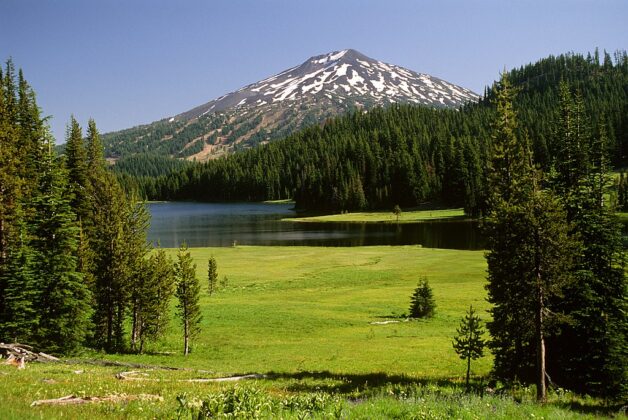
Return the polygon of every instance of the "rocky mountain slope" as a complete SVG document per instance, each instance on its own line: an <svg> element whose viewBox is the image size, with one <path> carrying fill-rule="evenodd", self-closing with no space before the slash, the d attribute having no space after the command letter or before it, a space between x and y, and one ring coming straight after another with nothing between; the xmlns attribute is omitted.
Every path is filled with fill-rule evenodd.
<svg viewBox="0 0 628 420"><path fill-rule="evenodd" d="M245 148L253 147L284 136L302 127L322 122L328 118L356 109L363 109L395 103L409 103L437 107L458 107L467 102L478 100L478 95L469 90L429 75L420 73L372 59L354 50L348 49L310 58L300 65L179 114L153 123L103 135L107 155L114 158L131 154L148 152L189 159L206 160Z"/></svg>

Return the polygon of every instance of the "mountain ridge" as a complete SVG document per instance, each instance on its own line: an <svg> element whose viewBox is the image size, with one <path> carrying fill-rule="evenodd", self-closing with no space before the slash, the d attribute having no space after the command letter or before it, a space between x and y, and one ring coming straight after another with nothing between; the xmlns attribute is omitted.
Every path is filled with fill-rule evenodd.
<svg viewBox="0 0 628 420"><path fill-rule="evenodd" d="M187 119L197 117L209 112L218 112L242 105L253 106L279 102L286 100L294 100L310 92L316 94L324 91L328 95L343 88L345 94L357 93L361 94L370 93L376 98L391 101L401 98L420 104L430 105L459 106L470 100L476 100L480 97L470 90L454 85L439 78L375 60L353 49L345 49L311 57L301 64L222 96L216 99L173 117ZM421 80L425 86L416 87L408 83L409 79ZM370 77L365 79L364 72L369 76L377 72L377 81ZM331 88L324 89L326 84L334 83ZM443 88L450 89L451 96ZM343 78L348 84L341 83ZM306 86L305 81L312 81ZM424 87L431 86L431 90Z"/></svg>

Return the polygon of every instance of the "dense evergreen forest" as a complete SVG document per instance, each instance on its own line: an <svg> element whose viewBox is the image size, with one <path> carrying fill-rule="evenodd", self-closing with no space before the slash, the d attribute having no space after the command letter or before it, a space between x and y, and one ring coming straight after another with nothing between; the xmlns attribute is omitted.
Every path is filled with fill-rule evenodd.
<svg viewBox="0 0 628 420"><path fill-rule="evenodd" d="M456 111L401 105L352 114L329 120L322 126L314 126L267 145L156 177L123 178L126 186L136 185L142 195L150 199L218 201L238 200L251 201L293 198L300 209L338 212L371 208L391 208L395 205L415 206L426 201L438 201L450 206L463 206L470 215L484 212L487 194L486 173L490 140L490 126L494 116L494 90L486 88L484 100ZM602 126L606 127L611 159L614 165L624 165L628 157L628 58L625 52L600 56L597 52L587 56L569 54L546 58L507 73L518 92L515 101L520 120L518 135L529 137L536 164L547 171L562 144L556 133L559 83L563 79L577 94L591 118L591 129L596 135ZM127 162L122 172L147 175L152 158L145 160L139 154L130 166Z"/></svg>

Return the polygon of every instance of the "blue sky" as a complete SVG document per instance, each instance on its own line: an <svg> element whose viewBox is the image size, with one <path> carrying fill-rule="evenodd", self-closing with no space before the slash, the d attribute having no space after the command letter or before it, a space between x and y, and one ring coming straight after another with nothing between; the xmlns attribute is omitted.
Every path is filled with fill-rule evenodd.
<svg viewBox="0 0 628 420"><path fill-rule="evenodd" d="M11 57L35 89L44 114L52 116L50 124L57 141L62 143L67 122L73 113L83 126L93 116L102 132L121 129L173 115L300 63L310 56L347 48L354 48L373 58L436 76L479 92L496 78L501 70L523 65L548 55L572 51L585 53L597 47L611 51L628 48L628 1L624 0L438 0L431 1L409 0L324 0L318 1L288 0L178 0L0 0L0 61Z"/></svg>

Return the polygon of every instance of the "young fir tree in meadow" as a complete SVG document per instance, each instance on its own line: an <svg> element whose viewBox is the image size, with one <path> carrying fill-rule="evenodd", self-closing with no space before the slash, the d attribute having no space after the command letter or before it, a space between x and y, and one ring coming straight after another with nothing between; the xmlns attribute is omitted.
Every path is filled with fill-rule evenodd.
<svg viewBox="0 0 628 420"><path fill-rule="evenodd" d="M184 341L184 355L189 355L190 342L200 331L200 327L201 317L199 301L200 297L200 287L198 279L196 277L196 265L193 261L190 252L184 242L179 249L175 266L176 291L175 293L178 300L177 309L177 314L180 318L183 329Z"/></svg>
<svg viewBox="0 0 628 420"><path fill-rule="evenodd" d="M466 391L469 392L469 385L471 365L471 361L479 358L484 355L483 351L486 344L482 337L484 333L480 317L476 313L471 305L465 316L461 321L460 325L457 329L457 334L452 344L454 349L461 359L467 361L466 380Z"/></svg>
<svg viewBox="0 0 628 420"><path fill-rule="evenodd" d="M208 261L208 291L210 296L215 292L217 285L218 280L217 263L215 257L211 256Z"/></svg>
<svg viewBox="0 0 628 420"><path fill-rule="evenodd" d="M517 118L513 108L514 91L507 77L503 74L496 96L497 119L494 124L493 149L490 171L490 185L492 193L489 216L485 226L488 242L487 262L488 266L488 300L492 305L491 312L493 319L487 325L492 338L489 343L494 355L494 375L505 380L535 381L537 389L537 400L546 401L546 340L550 323L550 303L559 296L570 280L572 257L577 250L577 244L569 236L565 211L551 192L541 190L532 163L530 150L526 138L517 137Z"/></svg>
<svg viewBox="0 0 628 420"><path fill-rule="evenodd" d="M431 318L434 314L436 306L431 287L429 285L427 278L422 278L413 293L410 306L409 313L409 318Z"/></svg>

